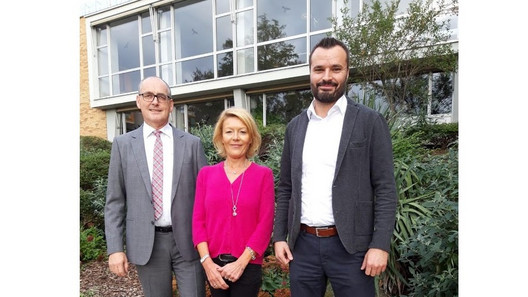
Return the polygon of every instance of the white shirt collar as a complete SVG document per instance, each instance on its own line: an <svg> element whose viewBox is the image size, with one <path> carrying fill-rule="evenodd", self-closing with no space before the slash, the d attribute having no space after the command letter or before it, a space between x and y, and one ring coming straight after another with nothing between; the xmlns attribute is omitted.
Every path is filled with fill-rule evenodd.
<svg viewBox="0 0 528 297"><path fill-rule="evenodd" d="M145 139L151 135L156 129L155 129L146 123L144 123L143 132L143 136ZM172 138L172 129L169 123L168 122L165 126L160 129L162 132L162 134L164 134L170 138Z"/></svg>
<svg viewBox="0 0 528 297"><path fill-rule="evenodd" d="M336 102L329 111L328 114L329 115L335 112L340 112L342 116L343 115L345 114L347 105L347 101L345 95L343 94ZM314 107L314 101L317 99L313 99L309 107L308 108L307 113L308 119L311 119L313 115L314 116L321 118L316 114Z"/></svg>

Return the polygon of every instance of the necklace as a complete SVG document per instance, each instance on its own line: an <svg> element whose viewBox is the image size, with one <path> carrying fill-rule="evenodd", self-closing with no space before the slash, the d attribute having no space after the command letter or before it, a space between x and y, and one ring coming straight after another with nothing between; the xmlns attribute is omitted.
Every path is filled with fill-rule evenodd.
<svg viewBox="0 0 528 297"><path fill-rule="evenodd" d="M241 171L234 170L232 166L229 166L226 160L225 162L225 166L224 166L227 172L230 173L235 174L235 175ZM238 170L244 170L246 167L247 161L247 159L244 163L243 167ZM231 169L229 168L231 167Z"/></svg>
<svg viewBox="0 0 528 297"><path fill-rule="evenodd" d="M244 179L245 171L242 174L241 181L239 185L238 193L237 194L236 201L234 200L232 184L230 187L231 192L232 208L233 212L232 214L233 216L237 216L237 211L236 213L238 201L242 184Z"/></svg>

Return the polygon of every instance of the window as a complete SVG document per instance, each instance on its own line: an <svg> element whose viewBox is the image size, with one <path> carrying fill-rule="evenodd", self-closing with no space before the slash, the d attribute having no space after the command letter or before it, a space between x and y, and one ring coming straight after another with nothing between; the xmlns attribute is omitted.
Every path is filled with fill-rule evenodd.
<svg viewBox="0 0 528 297"><path fill-rule="evenodd" d="M172 86L223 77L233 76L307 63L309 52L313 45L330 31L333 6L333 0L189 0L152 8L148 8L134 15L94 26L94 34L96 42L98 89L100 98L135 92L141 79L154 75L160 76Z"/></svg>
<svg viewBox="0 0 528 297"><path fill-rule="evenodd" d="M308 108L313 98L310 89L302 89L298 90L270 93L250 95L250 109L251 113L257 121L262 123L264 127L271 124L283 124L285 125L292 119L304 110Z"/></svg>

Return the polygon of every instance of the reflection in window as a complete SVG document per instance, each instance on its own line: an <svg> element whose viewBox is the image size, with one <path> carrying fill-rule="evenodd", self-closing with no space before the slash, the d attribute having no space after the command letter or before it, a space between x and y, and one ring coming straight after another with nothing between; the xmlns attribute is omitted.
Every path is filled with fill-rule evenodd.
<svg viewBox="0 0 528 297"><path fill-rule="evenodd" d="M312 32L326 29L330 29L332 25L331 24L330 18L332 15L332 0L310 0L310 9L311 13L310 22L310 32ZM349 1L352 2L358 2L357 1Z"/></svg>
<svg viewBox="0 0 528 297"><path fill-rule="evenodd" d="M218 77L230 76L233 75L233 53L231 52L226 52L228 53L220 54L217 56L218 66Z"/></svg>
<svg viewBox="0 0 528 297"><path fill-rule="evenodd" d="M175 7L175 39L177 59L184 58L196 55L213 52L213 29L211 5L212 5L211 0L206 0L204 1L198 1L192 4L185 4L189 2L185 1Z"/></svg>
<svg viewBox="0 0 528 297"><path fill-rule="evenodd" d="M213 67L213 56L207 56L209 57L200 58L182 62L176 64L179 70L180 68L181 77L178 77L178 83L186 83L190 82L197 81L214 78Z"/></svg>
<svg viewBox="0 0 528 297"><path fill-rule="evenodd" d="M264 125L279 124L287 124L292 119L304 110L307 109L311 102L313 97L311 92L308 88L304 90L300 90L254 95L250 95L250 106L251 112L255 119Z"/></svg>
<svg viewBox="0 0 528 297"><path fill-rule="evenodd" d="M135 70L137 71L127 72L112 76L112 93L115 94L125 93L132 92L136 92L141 79L139 70Z"/></svg>
<svg viewBox="0 0 528 297"><path fill-rule="evenodd" d="M214 127L219 115L226 108L226 103L224 99L220 99L220 100L189 104L187 105L188 117L188 126L189 130L200 125L210 125ZM227 107L234 105L232 98L227 98Z"/></svg>
<svg viewBox="0 0 528 297"><path fill-rule="evenodd" d="M450 73L434 73L432 79L432 93L431 114L442 114L451 113L452 109L453 87L453 75Z"/></svg>
<svg viewBox="0 0 528 297"><path fill-rule="evenodd" d="M253 48L250 48L246 49L237 51L237 73L240 74L249 73L254 71L254 55Z"/></svg>
<svg viewBox="0 0 528 297"><path fill-rule="evenodd" d="M217 32L216 37L217 47L216 45L218 51L219 50L229 49L233 47L232 33L232 27L231 23L230 16L225 16L223 17L217 18L217 26L216 28Z"/></svg>
<svg viewBox="0 0 528 297"><path fill-rule="evenodd" d="M257 55L258 57L258 71L305 63L307 60L307 54L305 37L297 39L285 41L259 46Z"/></svg>
<svg viewBox="0 0 528 297"><path fill-rule="evenodd" d="M259 42L277 39L278 38L292 36L308 32L307 31L306 26L306 11L307 13L306 1L284 0L269 0L265 1L257 1L258 28L258 40ZM281 34L268 34L272 31L264 33L260 31L270 29L268 28L280 29ZM264 25L265 21L274 25L271 27Z"/></svg>
<svg viewBox="0 0 528 297"><path fill-rule="evenodd" d="M111 48L110 49L112 64L111 62L112 72L122 71L139 67L139 49L138 26L138 21L137 16L133 16L116 22L110 23Z"/></svg>
<svg viewBox="0 0 528 297"><path fill-rule="evenodd" d="M237 14L237 24L236 28L237 36L237 46L242 46L249 45L254 43L253 26L253 15L252 10L248 10L250 11L245 11Z"/></svg>

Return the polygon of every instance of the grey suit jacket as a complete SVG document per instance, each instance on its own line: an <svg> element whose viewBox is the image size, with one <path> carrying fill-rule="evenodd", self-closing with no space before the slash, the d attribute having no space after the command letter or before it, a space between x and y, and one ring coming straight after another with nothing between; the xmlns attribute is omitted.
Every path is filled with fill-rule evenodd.
<svg viewBox="0 0 528 297"><path fill-rule="evenodd" d="M149 173L145 150L142 124L140 128L115 138L112 145L105 210L105 230L108 254L126 250L128 260L132 263L140 265L146 264L150 258L154 242L154 212L152 204L152 198L151 179ZM194 203L196 179L199 170L207 164L200 138L173 128L174 154L171 215L174 239L179 250L184 259L190 261L199 257L193 245L191 227L193 207Z"/></svg>
<svg viewBox="0 0 528 297"><path fill-rule="evenodd" d="M347 105L338 153L332 189L332 203L335 222L339 237L345 248L350 253L375 248L390 251L390 240L394 229L397 199L394 175L392 148L390 133L386 122L382 115L369 108L358 104L347 98ZM304 141L309 120L305 111L293 119L287 126L281 164L280 182L277 191L277 201L273 237L273 242L287 240L292 251L300 231L302 158Z"/></svg>

